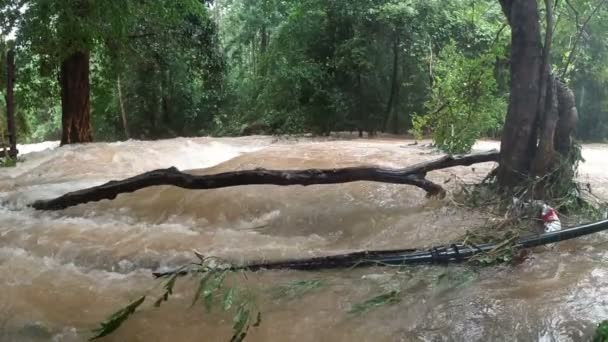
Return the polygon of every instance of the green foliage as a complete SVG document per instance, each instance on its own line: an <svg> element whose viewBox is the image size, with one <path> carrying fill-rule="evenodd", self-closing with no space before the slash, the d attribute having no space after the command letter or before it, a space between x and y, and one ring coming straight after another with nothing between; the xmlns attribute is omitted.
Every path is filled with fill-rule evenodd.
<svg viewBox="0 0 608 342"><path fill-rule="evenodd" d="M130 304L111 315L106 321L102 322L99 328L94 331L95 335L89 340L96 340L106 336L110 334L119 328L130 316L134 314L137 308L144 303L146 298L147 297L143 296L138 299Z"/></svg>
<svg viewBox="0 0 608 342"><path fill-rule="evenodd" d="M219 306L224 312L233 311L233 335L230 341L242 341L246 336L250 328L259 326L261 322L261 313L257 308L251 295L235 286L227 286L226 281L227 275L232 272L229 267L222 265L216 265L216 258L201 258L201 263L193 269L188 271L200 276L199 283L193 297L192 306L196 305L200 299L208 313L212 310L214 306ZM166 293L157 300L157 304L167 300L172 292L175 281L180 275L182 268L169 276L169 279L165 286Z"/></svg>
<svg viewBox="0 0 608 342"><path fill-rule="evenodd" d="M255 303L255 299L247 290L235 285L232 286L226 283L228 274L235 273L230 265L217 258L211 257L204 257L197 254L200 262L180 268L172 272L158 276L167 279L163 286L164 292L154 303L153 307L157 308L170 299L174 292L177 280L189 273L198 278L198 286L193 295L191 307L202 301L204 307L209 313L215 307L219 307L224 312L233 312L232 322L233 334L230 341L243 341L251 327L258 327L261 323L262 315ZM137 301L130 304L113 315L106 321L102 323L100 328L94 331L95 335L94 339L109 335L121 326L145 300L145 295Z"/></svg>
<svg viewBox="0 0 608 342"><path fill-rule="evenodd" d="M595 342L607 342L608 340L608 321L601 321L603 322L599 323L597 327L592 341Z"/></svg>
<svg viewBox="0 0 608 342"><path fill-rule="evenodd" d="M80 0L28 0L11 2L0 9L0 27L5 34L16 29L17 75L16 99L21 136L30 141L57 139L60 133L61 113L57 75L61 62L73 52L82 51L90 54L91 106L93 133L97 140L116 140L125 137L119 101L123 100L128 128L134 138L155 138L179 135L199 135L210 129L213 116L219 113L224 94L224 73L225 65L220 46L217 27L205 2L197 0L185 0L162 2L114 1L95 2ZM118 99L118 79L122 81L122 99Z"/></svg>
<svg viewBox="0 0 608 342"><path fill-rule="evenodd" d="M494 73L494 64L497 56L493 50L474 57L468 57L459 52L453 43L442 51L436 64L435 75L435 81L432 91L432 99L426 104L430 114L423 116L415 116L413 120L413 126L416 137L420 137L425 129L429 129L435 144L439 149L448 153L468 153L477 139L503 126L506 109L506 98L497 94L497 85Z"/></svg>
<svg viewBox="0 0 608 342"><path fill-rule="evenodd" d="M571 61L563 77L575 93L579 119L577 137L582 140L605 141L608 136L608 85L608 48L603 37L604 33L608 30L608 12L603 6L593 14L594 9L602 2L595 0L573 0L566 2L560 2L555 14L559 21L554 33L553 50L552 56L558 75L562 76L571 53L574 47L573 43L577 41L576 48L573 52ZM589 20L583 31L582 24Z"/></svg>
<svg viewBox="0 0 608 342"><path fill-rule="evenodd" d="M0 157L0 168L10 167L14 167L16 166L18 161L20 161L16 158L12 158L7 156L5 157Z"/></svg>
<svg viewBox="0 0 608 342"><path fill-rule="evenodd" d="M465 287L477 279L478 274L469 268L459 267L456 268L450 267L447 269L437 277L435 286L441 291L452 290L456 288L460 288Z"/></svg>
<svg viewBox="0 0 608 342"><path fill-rule="evenodd" d="M173 294L174 287L176 281L179 276L179 273L175 273L175 274L171 276L164 286L163 286L165 290L164 294L155 301L154 306L156 307L160 307L162 303L168 301L169 297Z"/></svg>
<svg viewBox="0 0 608 342"><path fill-rule="evenodd" d="M255 126L259 128L255 133L290 133L309 132L324 134L338 130L361 130L371 132L387 129L394 132L407 132L411 111L422 111L429 92L428 57L438 52L451 33L461 34L467 29L448 12L462 4L447 5L442 1L408 2L389 0L371 2L362 0L329 2L317 0L301 2L293 1L283 2L268 0L261 3L242 1L218 1L217 8L224 16L219 27L226 45L229 64L228 88L234 103L234 108L226 107L226 114L217 125L219 133L231 132L237 134L245 128Z"/></svg>
<svg viewBox="0 0 608 342"><path fill-rule="evenodd" d="M403 133L411 131L419 138L430 133L438 148L451 153L467 152L478 137L497 136L504 121L509 83L508 77L509 31L497 0L456 1L342 0L278 1L217 0L212 3L200 0L150 1L8 0L0 7L1 48L14 43L17 53L17 111L20 136L31 142L59 138L61 114L57 75L61 61L73 51L87 51L91 57L91 103L93 134L97 140L114 140L127 138L147 139L208 134L213 135L327 133L331 131L355 131ZM580 28L598 4L596 0L557 1L553 53L554 69L560 71L569 63L564 76L576 93L580 119L578 134L581 139L603 140L608 136L608 51L602 39L608 13L600 8L586 26L574 54L569 58ZM17 28L15 42L6 42L8 33ZM127 128L123 127L121 100L124 106ZM120 79L122 99L117 90Z"/></svg>
<svg viewBox="0 0 608 342"><path fill-rule="evenodd" d="M361 303L354 304L349 313L351 314L360 315L368 312L372 310L380 307L389 305L393 305L401 301L400 295L401 295L400 291L392 291L375 296Z"/></svg>
<svg viewBox="0 0 608 342"><path fill-rule="evenodd" d="M471 258L470 262L477 265L482 266L492 266L500 264L508 264L512 262L514 258L514 251L511 247L513 246L501 246L501 248L485 253L481 253L472 258ZM514 241L508 241L512 244Z"/></svg>
<svg viewBox="0 0 608 342"><path fill-rule="evenodd" d="M299 298L313 291L323 287L326 285L322 279L314 279L310 280L305 280L295 281L282 285L272 290L273 298L277 299L286 298L288 299Z"/></svg>

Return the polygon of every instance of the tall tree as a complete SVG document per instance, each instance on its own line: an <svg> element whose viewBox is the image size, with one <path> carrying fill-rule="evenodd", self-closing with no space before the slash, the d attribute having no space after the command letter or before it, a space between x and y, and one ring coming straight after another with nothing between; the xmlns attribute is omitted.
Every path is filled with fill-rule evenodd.
<svg viewBox="0 0 608 342"><path fill-rule="evenodd" d="M499 0L512 31L510 64L511 72L511 89L509 106L501 142L501 155L497 181L504 187L513 187L527 177L544 176L554 169L560 158L568 158L571 142L571 135L576 125L577 113L574 104L574 95L564 83L551 74L550 50L553 30L553 2L545 0L546 27L544 45L541 36L541 29L537 0Z"/></svg>
<svg viewBox="0 0 608 342"><path fill-rule="evenodd" d="M0 22L5 30L16 30L18 47L30 49L41 63L42 69L56 70L60 91L62 114L61 144L92 142L91 126L90 75L90 59L93 51L97 50L107 54L107 42L111 42L114 47L127 46L134 37L158 35L180 24L186 17L203 13L205 9L205 2L197 0L161 1L110 0L106 1L72 0L7 0L0 12ZM141 27L147 28L154 27L152 31L140 32Z"/></svg>
<svg viewBox="0 0 608 342"><path fill-rule="evenodd" d="M61 144L81 143L92 142L90 119L90 89L89 72L91 41L92 37L87 31L86 22L90 20L91 3L85 0L62 1L58 13L57 28L58 44L67 51L60 57L59 80L62 109L62 131Z"/></svg>

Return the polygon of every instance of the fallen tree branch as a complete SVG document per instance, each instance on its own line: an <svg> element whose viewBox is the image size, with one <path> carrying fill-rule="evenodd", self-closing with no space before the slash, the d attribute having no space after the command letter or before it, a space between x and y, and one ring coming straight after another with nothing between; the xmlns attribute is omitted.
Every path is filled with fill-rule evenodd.
<svg viewBox="0 0 608 342"><path fill-rule="evenodd" d="M446 156L430 162L421 163L404 169L390 169L374 167L353 167L337 169L281 170L274 170L258 169L199 176L181 172L175 168L155 170L119 181L111 181L102 185L69 193L54 199L36 201L31 205L37 210L59 210L80 204L108 199L113 199L118 195L124 193L130 193L147 187L165 185L171 185L187 189L211 189L247 185L277 185L281 186L296 185L306 186L320 184L336 184L360 181L367 181L413 185L425 190L430 196L442 196L445 192L442 187L424 178L427 172L457 166L467 166L477 163L497 161L499 154L496 150L482 153L459 156Z"/></svg>

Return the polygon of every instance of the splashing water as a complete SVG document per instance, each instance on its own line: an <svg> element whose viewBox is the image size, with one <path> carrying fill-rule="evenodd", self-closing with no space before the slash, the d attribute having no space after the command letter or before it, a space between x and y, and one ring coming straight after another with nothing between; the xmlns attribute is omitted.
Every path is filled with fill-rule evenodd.
<svg viewBox="0 0 608 342"><path fill-rule="evenodd" d="M107 201L82 205L58 212L37 212L26 206L33 201L155 169L173 166L197 174L264 167L278 169L326 168L373 164L388 167L403 167L439 156L429 149L401 140L325 140L252 137L244 138L184 138L151 142L102 143L58 148L56 143L20 146L25 161L14 168L0 169L0 341L81 341L91 336L89 329L129 301L160 287L151 277L150 270L179 265L191 259L193 249L235 261L318 256L364 249L423 247L448 242L462 236L468 228L484 223L478 214L426 199L422 191L414 187L365 182L305 187L249 186L195 192L166 186L145 189ZM398 272L388 269L371 269L312 272L275 271L252 274L248 282L260 295L259 305L264 315L263 324L248 336L248 341L490 341L494 340L575 341L588 339L596 322L607 318L608 268L603 263L608 257L607 235L602 234L561 244L553 249L543 249L520 266L483 269L475 274L463 267L420 267ZM188 307L194 283L186 279L177 289L176 299L154 310L146 306L106 341L119 341L224 341L230 337L231 317ZM603 155L608 149L605 145L586 145L581 179L592 184L598 194L608 194ZM453 176L470 181L480 180L493 167L491 163L439 171L429 174L431 180L441 182ZM322 278L324 285L300 297L278 298L268 295L277 285ZM400 300L357 316L347 314L358 304L388 291L399 291ZM481 142L477 149L496 147L494 142Z"/></svg>

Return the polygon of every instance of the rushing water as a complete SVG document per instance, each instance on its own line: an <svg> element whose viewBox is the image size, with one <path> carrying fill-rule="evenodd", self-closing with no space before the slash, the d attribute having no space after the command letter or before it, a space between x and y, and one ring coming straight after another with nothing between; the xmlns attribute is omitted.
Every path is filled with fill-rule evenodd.
<svg viewBox="0 0 608 342"><path fill-rule="evenodd" d="M430 149L401 140L322 140L253 137L233 139L177 139L153 142L103 143L59 148L53 143L20 147L26 161L13 168L0 171L0 341L82 341L91 336L89 331L109 314L142 294L160 294L159 283L151 279L150 270L180 265L191 259L194 250L236 261L316 256L356 250L428 246L451 241L463 235L467 229L484 223L482 215L426 198L423 192L415 187L362 182L349 184L302 187L249 186L205 191L191 191L168 187L154 187L119 196L116 200L83 205L58 212L37 212L26 206L30 202L157 168L173 166L198 174L262 167L279 169L324 168L372 164L398 168L438 157ZM316 272L274 271L251 274L245 282L258 294L258 304L263 314L263 324L249 334L248 341L587 341L597 321L608 318L608 236L602 234L539 250L520 266L488 268L477 273L460 266L415 268L404 270L378 268ZM106 341L227 341L231 333L231 316L190 306L194 282L186 280L178 287L175 299L157 309L147 305ZM608 194L605 166L606 145L585 146L582 176L602 197ZM268 294L278 285L305 279L323 279L323 286L299 298L276 298ZM492 167L492 163L433 172L429 177L436 181L480 180ZM401 302L357 316L347 313L355 304L390 290L401 290ZM496 143L479 143L478 149L496 147Z"/></svg>

